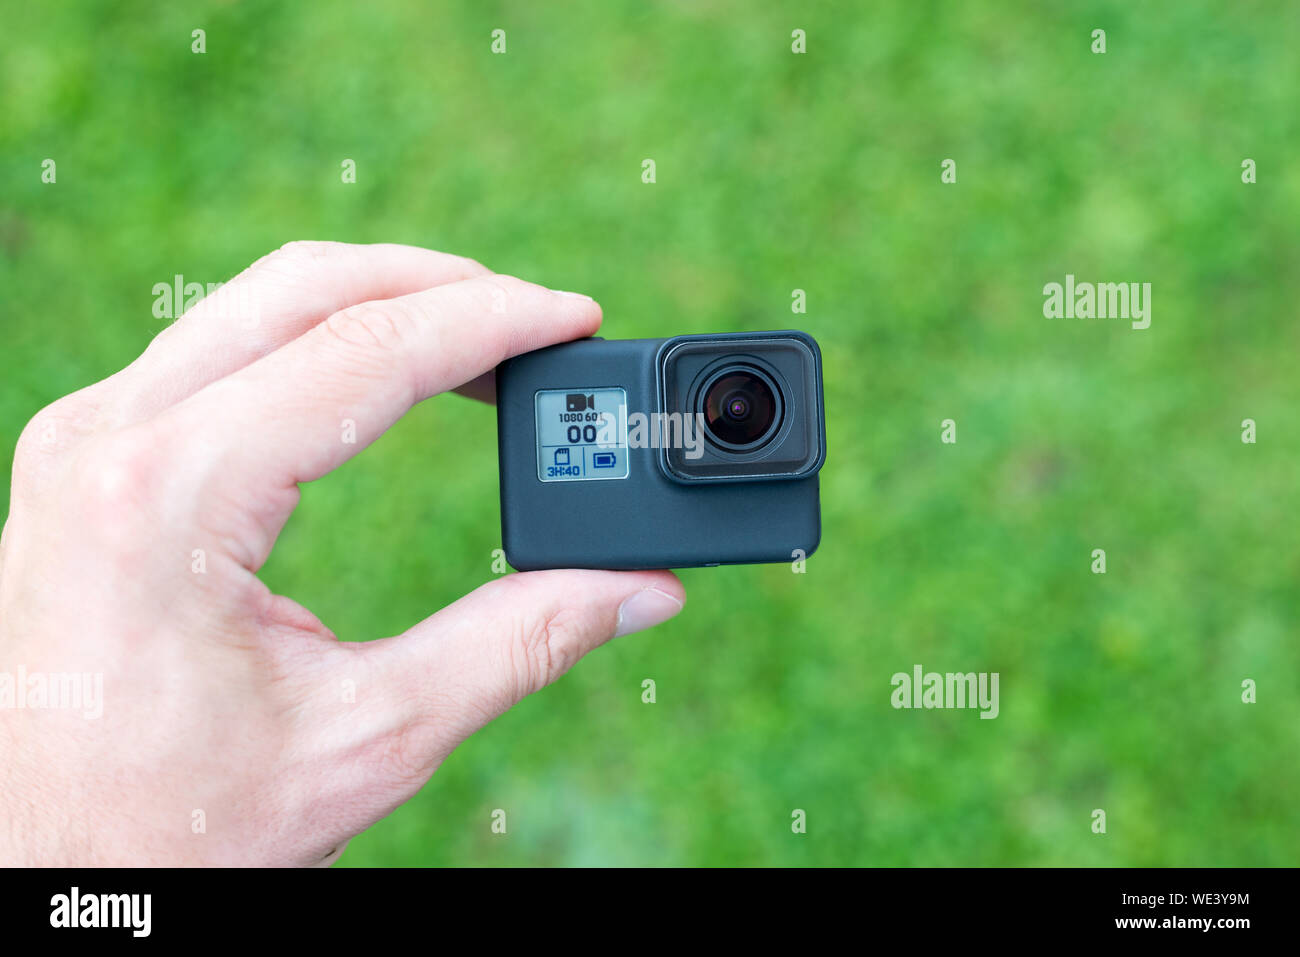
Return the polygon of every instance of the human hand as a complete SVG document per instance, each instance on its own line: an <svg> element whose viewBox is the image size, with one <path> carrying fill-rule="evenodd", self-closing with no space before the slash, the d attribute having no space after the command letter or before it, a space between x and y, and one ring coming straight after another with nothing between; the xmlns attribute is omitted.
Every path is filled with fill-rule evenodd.
<svg viewBox="0 0 1300 957"><path fill-rule="evenodd" d="M162 332L128 369L44 408L25 429L16 448L10 514L0 540L0 864L58 865L301 865L333 862L351 838L413 796L455 746L515 702L555 680L583 655L612 637L658 624L680 610L684 591L671 572L548 571L512 574L489 582L395 638L343 644L303 606L271 592L256 576L299 497L298 484L320 478L375 440L416 402L450 389L489 394L494 365L509 356L595 333L602 313L592 300L493 273L473 261L412 247L292 243L259 261ZM53 686L68 674L102 677L102 711L34 705L33 676ZM342 440L341 419L355 421L355 444Z"/></svg>

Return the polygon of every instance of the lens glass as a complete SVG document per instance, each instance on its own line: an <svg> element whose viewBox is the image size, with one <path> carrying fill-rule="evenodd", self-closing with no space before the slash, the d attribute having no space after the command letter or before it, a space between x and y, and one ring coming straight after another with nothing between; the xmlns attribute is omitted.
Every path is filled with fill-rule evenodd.
<svg viewBox="0 0 1300 957"><path fill-rule="evenodd" d="M733 369L721 374L708 385L703 399L705 422L708 430L718 440L731 446L744 446L753 444L763 438L773 426L777 412L777 402L771 387L763 377L754 372L743 369Z"/></svg>

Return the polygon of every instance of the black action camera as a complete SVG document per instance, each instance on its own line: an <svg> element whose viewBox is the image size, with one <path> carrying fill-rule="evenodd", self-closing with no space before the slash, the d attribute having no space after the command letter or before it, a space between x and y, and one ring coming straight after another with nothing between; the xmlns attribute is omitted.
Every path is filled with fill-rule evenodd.
<svg viewBox="0 0 1300 957"><path fill-rule="evenodd" d="M820 350L813 338L799 331L780 331L616 341L589 339L546 348L507 360L497 368L498 433L503 545L508 562L518 570L565 567L619 569L643 569L800 560L812 554L820 539L818 473L826 455Z"/></svg>

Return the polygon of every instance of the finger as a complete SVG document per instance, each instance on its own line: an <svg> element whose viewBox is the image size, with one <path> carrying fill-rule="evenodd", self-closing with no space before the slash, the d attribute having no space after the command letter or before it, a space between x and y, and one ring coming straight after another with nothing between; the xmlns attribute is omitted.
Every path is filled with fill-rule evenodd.
<svg viewBox="0 0 1300 957"><path fill-rule="evenodd" d="M402 729L400 763L408 768L428 767L430 772L459 742L525 697L554 682L584 655L613 638L655 626L675 616L682 609L686 595L680 581L669 571L629 572L558 570L511 574L489 582L398 637L361 645L361 655L368 658L374 674L375 701L384 705L371 714L382 726L370 732L380 734Z"/></svg>
<svg viewBox="0 0 1300 957"><path fill-rule="evenodd" d="M585 296L554 291L512 277L495 275L445 285L397 299L359 304L338 312L303 336L244 369L207 387L157 420L163 432L194 449L194 460L207 470L213 484L204 493L216 492L226 501L249 502L257 536L239 538L247 550L239 560L258 567L295 502L293 494L279 494L325 474L369 445L417 402L480 377L512 355L595 333L601 320L600 306ZM226 531L238 537L249 531L247 524Z"/></svg>
<svg viewBox="0 0 1300 957"><path fill-rule="evenodd" d="M176 322L159 334L136 362L114 378L118 425L142 421L295 339L333 313L357 303L401 296L440 285L489 274L490 270L471 259L411 246L392 244L357 245L332 242L292 242L269 254L195 305Z"/></svg>
<svg viewBox="0 0 1300 957"><path fill-rule="evenodd" d="M335 756L320 776L304 781L311 793L332 795L330 820L320 828L327 851L334 841L360 832L414 795L457 744L525 696L555 680L581 657L610 638L654 626L680 612L684 601L683 587L671 572L622 572L566 570L512 574L486 584L395 639L330 646L337 659L327 667L329 691L313 705L308 723L319 738L319 750ZM341 679L356 693L341 707L336 688Z"/></svg>

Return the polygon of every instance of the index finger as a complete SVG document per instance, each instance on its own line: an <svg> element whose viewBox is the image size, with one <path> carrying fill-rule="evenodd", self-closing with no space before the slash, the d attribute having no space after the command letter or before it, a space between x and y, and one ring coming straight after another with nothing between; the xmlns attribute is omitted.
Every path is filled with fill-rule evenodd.
<svg viewBox="0 0 1300 957"><path fill-rule="evenodd" d="M588 297L556 291L512 277L496 274L452 283L394 299L358 304L336 313L300 337L236 373L211 384L158 419L183 443L189 435L201 441L211 480L239 501L257 489L281 489L325 475L369 445L417 402L476 379L510 356L596 333L602 318L599 306ZM281 523L288 514L267 517Z"/></svg>
<svg viewBox="0 0 1300 957"><path fill-rule="evenodd" d="M360 245L329 242L293 242L281 247L208 295L160 333L140 357L116 377L112 390L120 424L143 421L297 338L331 314L355 303L406 295L436 286L492 273L474 260L422 248L395 244Z"/></svg>

